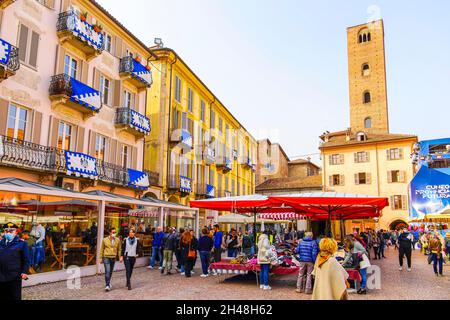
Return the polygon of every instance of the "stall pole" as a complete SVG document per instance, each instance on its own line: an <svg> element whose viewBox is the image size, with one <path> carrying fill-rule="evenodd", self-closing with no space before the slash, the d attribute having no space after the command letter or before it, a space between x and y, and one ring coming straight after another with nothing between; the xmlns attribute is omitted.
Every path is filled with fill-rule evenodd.
<svg viewBox="0 0 450 320"><path fill-rule="evenodd" d="M257 211L255 208L254 212L254 216L253 233L255 250L254 250L256 253L257 249L256 251L257 245L256 241L257 239L256 229L257 215Z"/></svg>
<svg viewBox="0 0 450 320"><path fill-rule="evenodd" d="M195 231L197 239L199 239L199 226L200 228L199 223L199 211L198 209L194 212L196 212L195 227Z"/></svg>
<svg viewBox="0 0 450 320"><path fill-rule="evenodd" d="M327 237L333 238L331 237L333 237L331 229L331 206L328 206L328 217L326 231Z"/></svg>
<svg viewBox="0 0 450 320"><path fill-rule="evenodd" d="M342 215L340 220L341 230L341 240L342 242L346 234L345 227L345 222L342 217Z"/></svg>
<svg viewBox="0 0 450 320"><path fill-rule="evenodd" d="M164 209L162 206L160 209L160 214L158 226L162 227L164 229L165 226L163 224L165 219L164 218Z"/></svg>
<svg viewBox="0 0 450 320"><path fill-rule="evenodd" d="M100 272L100 266L102 262L100 259L100 252L104 236L105 224L105 201L101 199L100 203L99 218L98 228L97 241L97 245L96 266L96 273L99 274Z"/></svg>

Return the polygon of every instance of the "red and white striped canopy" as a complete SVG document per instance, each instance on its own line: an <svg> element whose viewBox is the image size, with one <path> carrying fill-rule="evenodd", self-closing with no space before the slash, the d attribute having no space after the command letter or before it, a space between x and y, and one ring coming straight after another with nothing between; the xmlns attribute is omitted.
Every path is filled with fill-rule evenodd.
<svg viewBox="0 0 450 320"><path fill-rule="evenodd" d="M159 216L159 212L155 210L137 209L139 210L130 210L128 213L129 216L136 217L156 218Z"/></svg>
<svg viewBox="0 0 450 320"><path fill-rule="evenodd" d="M259 220L260 219L275 220L298 220L307 219L302 216L297 214L294 212L286 212L282 213L278 212L275 212L271 213L265 213L258 215Z"/></svg>

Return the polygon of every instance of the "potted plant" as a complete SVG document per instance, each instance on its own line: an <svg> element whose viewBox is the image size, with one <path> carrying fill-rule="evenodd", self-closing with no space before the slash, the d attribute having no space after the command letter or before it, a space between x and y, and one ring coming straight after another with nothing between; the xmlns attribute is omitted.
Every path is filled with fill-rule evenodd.
<svg viewBox="0 0 450 320"><path fill-rule="evenodd" d="M140 62L142 61L140 56L137 55L135 59L138 63L142 63Z"/></svg>
<svg viewBox="0 0 450 320"><path fill-rule="evenodd" d="M80 20L84 22L88 21L87 20L88 12L83 12L81 13L80 14Z"/></svg>
<svg viewBox="0 0 450 320"><path fill-rule="evenodd" d="M149 72L151 69L150 65L147 65L146 68Z"/></svg>
<svg viewBox="0 0 450 320"><path fill-rule="evenodd" d="M97 33L98 33L102 32L103 28L102 25L96 23L93 27L94 27L94 31Z"/></svg>

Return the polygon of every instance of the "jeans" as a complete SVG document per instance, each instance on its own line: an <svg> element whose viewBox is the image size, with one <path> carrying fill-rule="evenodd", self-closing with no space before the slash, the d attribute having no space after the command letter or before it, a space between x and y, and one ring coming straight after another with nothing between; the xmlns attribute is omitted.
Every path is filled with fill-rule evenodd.
<svg viewBox="0 0 450 320"><path fill-rule="evenodd" d="M237 257L238 250L235 248L231 248L233 249L228 249L228 257L234 258Z"/></svg>
<svg viewBox="0 0 450 320"><path fill-rule="evenodd" d="M136 262L136 258L134 257L124 257L124 263L126 270L126 277L127 285L131 283L131 278L135 263Z"/></svg>
<svg viewBox="0 0 450 320"><path fill-rule="evenodd" d="M218 248L214 248L214 262L216 262L216 263L221 261L221 249L220 247Z"/></svg>
<svg viewBox="0 0 450 320"><path fill-rule="evenodd" d="M403 264L403 257L406 255L407 260L408 268L411 268L411 260L412 248L404 248L400 247L399 250L399 263L402 268Z"/></svg>
<svg viewBox="0 0 450 320"><path fill-rule="evenodd" d="M105 280L106 286L110 286L110 282L112 277L112 274L114 270L114 267L116 259L114 258L110 258L104 257L103 260L105 271Z"/></svg>
<svg viewBox="0 0 450 320"><path fill-rule="evenodd" d="M200 251L200 256L202 267L202 271L204 275L206 275L208 274L208 270L210 263L210 259L211 255L209 251Z"/></svg>
<svg viewBox="0 0 450 320"><path fill-rule="evenodd" d="M432 253L433 268L436 275L438 272L441 276L443 273L443 258L442 254L440 254ZM438 271L438 265L439 267L439 272Z"/></svg>
<svg viewBox="0 0 450 320"><path fill-rule="evenodd" d="M173 251L171 250L164 250L164 260L162 265L163 269L165 268L167 272L170 272L171 268L172 270L173 255Z"/></svg>
<svg viewBox="0 0 450 320"><path fill-rule="evenodd" d="M312 277L311 273L313 272L314 268L314 263L312 262L300 262L300 268L297 283L297 288L301 290L306 290L307 293L310 293L312 289Z"/></svg>
<svg viewBox="0 0 450 320"><path fill-rule="evenodd" d="M360 269L359 271L362 278L361 285L361 289L366 289L367 279L367 268L363 268L365 269Z"/></svg>
<svg viewBox="0 0 450 320"><path fill-rule="evenodd" d="M260 279L260 285L268 286L269 276L269 274L270 264L261 264Z"/></svg>
<svg viewBox="0 0 450 320"><path fill-rule="evenodd" d="M177 269L180 269L182 267L181 260L181 254L179 249L176 249L174 253L176 258L177 264Z"/></svg>
<svg viewBox="0 0 450 320"><path fill-rule="evenodd" d="M160 266L162 266L163 260L162 254L160 248L161 247L153 247L152 250L152 255L150 259L150 266L153 267L155 266L155 263L156 255L158 255L160 263Z"/></svg>
<svg viewBox="0 0 450 320"><path fill-rule="evenodd" d="M191 277L191 272L193 268L194 263L194 259L191 259L187 258L185 262L184 268L186 278L187 277Z"/></svg>

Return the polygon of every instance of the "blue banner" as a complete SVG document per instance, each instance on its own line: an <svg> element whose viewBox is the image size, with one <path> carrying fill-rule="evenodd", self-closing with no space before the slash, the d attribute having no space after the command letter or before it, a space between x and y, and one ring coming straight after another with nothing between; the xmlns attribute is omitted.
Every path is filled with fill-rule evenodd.
<svg viewBox="0 0 450 320"><path fill-rule="evenodd" d="M74 174L78 177L82 176L87 178L96 179L98 176L97 167L95 158L85 154L76 152L66 151L65 152L66 166L67 174L70 175Z"/></svg>
<svg viewBox="0 0 450 320"><path fill-rule="evenodd" d="M81 105L94 111L95 112L99 112L102 106L101 95L100 97L100 92L71 77L72 95L69 99Z"/></svg>
<svg viewBox="0 0 450 320"><path fill-rule="evenodd" d="M153 81L152 76L152 72L140 63L134 59L133 60L133 71L131 75L143 83L148 87L152 86Z"/></svg>
<svg viewBox="0 0 450 320"><path fill-rule="evenodd" d="M150 119L147 117L133 110L131 110L131 120L130 125L137 130L147 135L149 134L151 130Z"/></svg>
<svg viewBox="0 0 450 320"><path fill-rule="evenodd" d="M144 190L148 189L149 185L150 185L149 180L148 174L147 173L131 169L128 169L129 181L129 186L137 189Z"/></svg>
<svg viewBox="0 0 450 320"><path fill-rule="evenodd" d="M438 170L431 169L423 165L410 184L410 214L411 218L417 218L421 219L430 214L436 215L443 214L450 214L450 175L449 175Z"/></svg>
<svg viewBox="0 0 450 320"><path fill-rule="evenodd" d="M12 48L12 45L9 43L1 39L0 40L0 64L5 65L5 67L8 63L9 62Z"/></svg>
<svg viewBox="0 0 450 320"><path fill-rule="evenodd" d="M212 185L207 184L206 187L206 196L210 198L214 198L215 196L215 187Z"/></svg>

